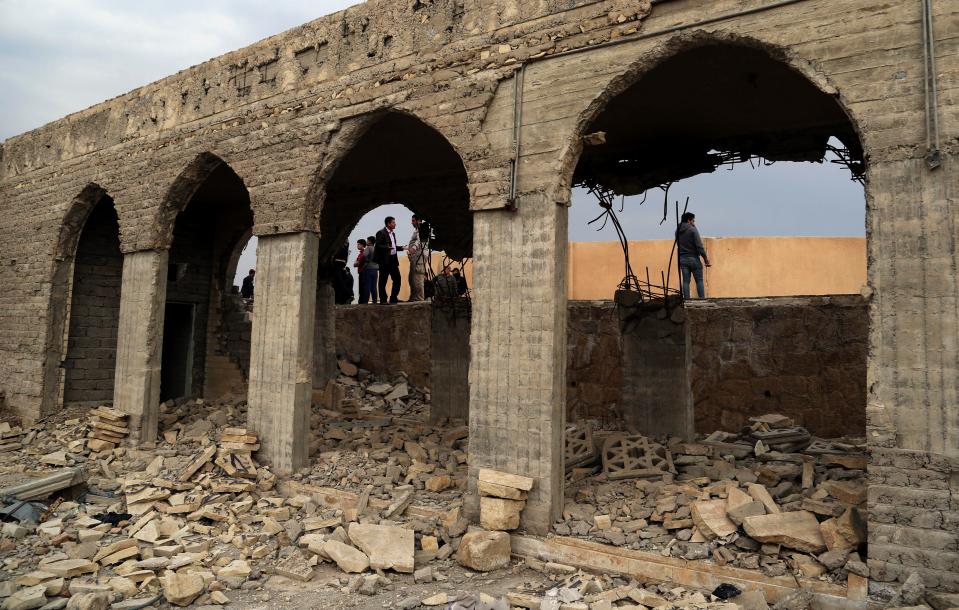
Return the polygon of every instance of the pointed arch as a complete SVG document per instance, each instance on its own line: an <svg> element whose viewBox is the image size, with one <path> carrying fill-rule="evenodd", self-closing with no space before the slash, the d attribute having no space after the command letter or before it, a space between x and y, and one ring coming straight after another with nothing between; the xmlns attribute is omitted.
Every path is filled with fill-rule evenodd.
<svg viewBox="0 0 959 610"><path fill-rule="evenodd" d="M90 182L71 201L62 219L53 250L53 260L50 278L50 293L43 361L43 381L41 399L41 416L55 411L67 394L68 371L63 369L79 331L91 336L91 340L96 342L97 354L105 357L95 359L96 368L89 364L91 378L86 385L93 387L94 371L102 391L89 395L106 396L112 393L112 362L109 357L111 349L115 351L115 344L111 345L110 324L102 324L96 330L84 328L84 321L71 316L70 307L76 308L83 297L76 292L79 278L85 286L101 280L104 286L89 286L91 294L116 287L116 298L108 297L110 302L118 303L122 255L119 249L119 227L117 214L113 201L102 186ZM107 251L87 254L86 258L101 258L95 262L103 263L104 275L95 280L83 277L87 269L78 269L79 252L85 235L89 233L89 222L98 215L98 226L94 227L108 243L98 245ZM112 320L114 312L108 307L95 309L97 315L103 314Z"/></svg>
<svg viewBox="0 0 959 610"><path fill-rule="evenodd" d="M825 75L793 50L752 37L726 32L693 31L681 33L671 37L634 60L599 93L578 116L560 155L560 179L553 194L557 201L565 201L573 184L573 176L584 152L583 137L592 131L599 118L620 98L631 90L642 85L647 77L669 66L670 62L681 60L689 53L711 48L747 51L763 57L799 78L821 95L823 101L829 97L837 112L842 114L849 127L849 132L842 142L863 160L866 154L859 124L840 92ZM638 116L637 121L651 120L650 117Z"/></svg>

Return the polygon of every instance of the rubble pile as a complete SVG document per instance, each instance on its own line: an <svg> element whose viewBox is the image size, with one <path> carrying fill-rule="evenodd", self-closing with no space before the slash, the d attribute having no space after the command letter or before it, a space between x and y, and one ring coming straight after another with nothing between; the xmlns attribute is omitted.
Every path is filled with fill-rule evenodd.
<svg viewBox="0 0 959 610"><path fill-rule="evenodd" d="M101 406L91 410L89 421L90 430L88 435L87 446L93 452L110 451L122 443L129 433L127 425L127 415L120 410L105 406Z"/></svg>
<svg viewBox="0 0 959 610"><path fill-rule="evenodd" d="M719 589L711 593L665 584L645 584L632 580L614 576L586 574L566 565L551 563L536 566L535 562L531 567L560 577L559 581L544 589L534 588L506 594L509 607L545 610L642 610L648 608L693 608L707 610L738 610L744 607L750 608L767 607L762 592L754 591L745 594L734 587Z"/></svg>
<svg viewBox="0 0 959 610"><path fill-rule="evenodd" d="M0 453L3 453L20 450L22 446L23 433L22 428L18 426L14 427L8 422L0 422Z"/></svg>
<svg viewBox="0 0 959 610"><path fill-rule="evenodd" d="M674 438L662 443L620 433L591 431L596 440L592 454L603 458L603 471L582 460L568 474L567 502L562 520L554 525L557 533L690 560L710 560L716 564L758 570L771 577L788 574L843 583L849 573L868 578L868 567L859 553L865 545L866 457L864 440L828 441L814 438L783 416L770 415L752 419L752 424L739 434L717 432L690 444Z"/></svg>

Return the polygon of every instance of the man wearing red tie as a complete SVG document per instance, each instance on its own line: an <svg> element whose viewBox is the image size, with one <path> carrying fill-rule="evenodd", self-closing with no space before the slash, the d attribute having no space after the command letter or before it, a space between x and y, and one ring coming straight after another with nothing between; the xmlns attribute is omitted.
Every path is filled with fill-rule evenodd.
<svg viewBox="0 0 959 610"><path fill-rule="evenodd" d="M398 245L395 233L396 222L394 217L388 215L385 219L385 227L376 233L374 257L380 268L378 283L381 302L385 302L387 279L392 280L389 303L393 304L398 303L398 296L401 284L401 277L397 253L404 250L403 246Z"/></svg>

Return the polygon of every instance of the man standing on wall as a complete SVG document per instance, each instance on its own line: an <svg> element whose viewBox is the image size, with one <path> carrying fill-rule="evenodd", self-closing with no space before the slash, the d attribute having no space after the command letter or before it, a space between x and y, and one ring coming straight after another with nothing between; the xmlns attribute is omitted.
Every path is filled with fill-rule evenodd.
<svg viewBox="0 0 959 610"><path fill-rule="evenodd" d="M255 270L250 268L248 276L243 279L240 291L241 297L245 300L252 301L254 297L254 291L255 287L254 284Z"/></svg>
<svg viewBox="0 0 959 610"><path fill-rule="evenodd" d="M406 249L409 265L409 272L408 279L410 287L410 295L409 302L424 301L424 285L426 273L426 252L428 244L428 234L425 240L420 228L424 226L422 220L416 214L412 216L413 235Z"/></svg>
<svg viewBox="0 0 959 610"><path fill-rule="evenodd" d="M690 276L695 277L698 298L705 298L705 292L703 270L703 265L707 267L711 266L699 232L695 225L695 214L687 212L682 215L681 223L676 231L676 241L679 253L679 263L682 276L682 289L684 298L691 299L690 286ZM699 263L701 257L704 264Z"/></svg>
<svg viewBox="0 0 959 610"><path fill-rule="evenodd" d="M397 253L405 248L397 245L395 233L396 223L395 218L387 215L384 228L377 232L375 243L375 260L380 269L378 283L381 302L385 302L387 279L392 280L389 304L398 303L398 295L400 290L401 282Z"/></svg>

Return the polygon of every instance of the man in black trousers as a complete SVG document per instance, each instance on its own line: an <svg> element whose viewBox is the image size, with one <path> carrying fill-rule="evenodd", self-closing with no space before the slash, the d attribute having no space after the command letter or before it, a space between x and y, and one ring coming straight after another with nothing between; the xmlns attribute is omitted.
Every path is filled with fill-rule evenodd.
<svg viewBox="0 0 959 610"><path fill-rule="evenodd" d="M399 246L395 234L396 221L394 217L388 215L385 219L385 227L376 233L374 256L380 270L378 281L379 291L381 302L385 302L387 280L391 278L392 282L389 303L393 304L398 303L398 296L401 284L401 277L397 253L404 250L404 246Z"/></svg>

